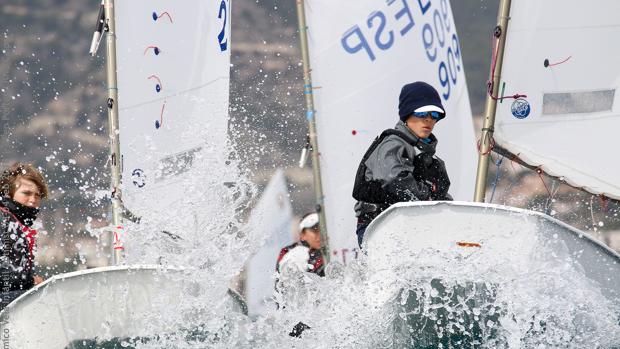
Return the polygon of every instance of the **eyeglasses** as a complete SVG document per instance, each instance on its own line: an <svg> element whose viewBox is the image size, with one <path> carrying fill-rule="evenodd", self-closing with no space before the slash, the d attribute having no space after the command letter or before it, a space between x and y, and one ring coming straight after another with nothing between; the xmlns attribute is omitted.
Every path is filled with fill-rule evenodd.
<svg viewBox="0 0 620 349"><path fill-rule="evenodd" d="M426 118L430 116L433 120L438 121L444 118L445 116L445 114L435 111L430 111L428 112L414 112L413 115L414 116L418 118L422 118L422 119Z"/></svg>

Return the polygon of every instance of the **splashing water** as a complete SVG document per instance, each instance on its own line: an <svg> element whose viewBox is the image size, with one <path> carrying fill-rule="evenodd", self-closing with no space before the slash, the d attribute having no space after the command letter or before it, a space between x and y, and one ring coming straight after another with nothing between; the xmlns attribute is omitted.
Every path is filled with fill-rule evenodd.
<svg viewBox="0 0 620 349"><path fill-rule="evenodd" d="M183 284L181 295L163 291L153 297L152 311L143 316L155 325L167 324L170 331L148 338L123 339L121 346L139 348L429 348L521 348L525 347L612 348L620 346L620 303L616 289L610 289L591 277L594 270L583 261L590 262L604 274L618 269L618 262L603 256L591 260L583 237L568 234L566 227L547 223L538 216L497 210L481 224L480 215L469 207L420 206L378 219L368 231L365 254L345 267L335 262L328 266L325 279L296 269L285 269L280 276L281 293L274 296L280 308L253 320L236 311L226 292L230 281L265 238L244 227L235 217L253 194L253 189L239 172L234 161L205 150L194 173L189 176L186 197L179 209L195 221L190 224L180 223L178 233L184 238L175 240L160 234L160 227L170 217L146 217L140 226L132 227L132 238L127 242L128 263L154 263L185 268L183 272L170 278L173 283ZM300 322L310 327L298 339L288 334ZM236 178L235 184L225 184L221 178ZM470 241L469 247L460 247L456 241ZM215 168L220 172L215 176L203 176Z"/></svg>
<svg viewBox="0 0 620 349"><path fill-rule="evenodd" d="M371 275L365 256L345 268L332 265L325 280L309 276L312 280L299 281L291 287L295 292L295 302L279 312L251 324L249 331L254 339L253 347L344 348L474 348L572 347L576 348L591 347L612 348L620 343L618 316L620 309L618 302L610 302L578 272L566 267L545 273L534 259L524 270L521 265L491 266L485 256L466 261L459 255L441 254L431 250L424 250L415 256L415 264L405 260L394 265L398 279L390 279ZM286 335L299 320L312 327L299 338L292 338ZM386 297L377 297L377 293L384 293Z"/></svg>
<svg viewBox="0 0 620 349"><path fill-rule="evenodd" d="M274 297L280 307L252 320L236 309L226 290L229 282L262 239L230 219L245 199L234 186L214 185L203 195L189 195L186 211L196 214L201 230L180 229L183 239L167 240L158 233L159 222L146 220L135 232L127 247L134 252L129 258L130 263L160 262L164 272L154 274L165 281L157 292L149 298L151 308L139 317L145 332L157 334L132 338L108 338L105 344L115 343L126 348L440 348L512 348L549 347L576 348L617 348L620 344L620 304L617 293L619 263L616 255L604 253L601 247L548 218L522 211L450 204L394 206L368 228L364 255L346 266L334 262L328 266L325 279L293 267L283 270L279 278L281 292ZM288 335L300 322L308 327L299 338ZM120 302L126 302L127 286L117 285ZM202 205L222 210L202 215ZM96 348L97 343L81 340L82 347ZM181 266L176 272L165 272L166 266ZM137 274L133 289L141 286ZM432 224L440 217L442 224ZM145 243L144 252L137 249Z"/></svg>
<svg viewBox="0 0 620 349"><path fill-rule="evenodd" d="M285 269L280 276L281 292L275 296L279 307L256 319L250 319L231 310L231 305L222 298L229 280L249 255L251 232L225 225L224 215L213 215L202 223L210 228L199 231L203 239L179 242L175 247L179 253L172 253L172 248L158 249L161 256L148 252L140 258L165 258L169 264L198 265L183 276L195 281L194 287L181 296L184 302L171 313L156 313L157 319L177 324L177 331L147 343L133 342L135 348L217 348L221 347L254 348L290 347L299 348L478 348L584 347L611 348L620 347L620 300L609 289L592 279L588 267L583 265L584 245L576 246L583 237L566 235L565 228L542 223L539 217L498 212L483 225L475 224L475 215L465 210L450 217L446 209L427 212L417 206L417 213L403 212L394 219L377 223L367 240L367 253L346 266L335 262L328 266L325 279L296 269ZM465 236L480 242L480 247L457 248L455 242ZM301 322L310 327L298 338L289 335L294 326ZM241 202L231 200L234 190L225 189L217 195L232 206ZM452 218L439 225L426 225L438 215ZM618 263L601 261L599 267L618 268ZM165 298L179 295L160 295L165 305ZM412 219L420 225L411 228ZM200 203L223 205L213 201Z"/></svg>
<svg viewBox="0 0 620 349"><path fill-rule="evenodd" d="M241 270L245 261L259 248L264 238L243 226L238 215L246 206L254 194L254 187L241 173L237 162L229 157L227 152L221 152L216 145L208 146L209 142L196 156L194 166L185 177L184 183L185 191L177 204L170 208L169 216L147 215L142 217L141 223L128 228L132 234L125 246L128 251L127 264L157 264L167 267L182 268L184 272L171 277L171 282L183 284L182 294L168 294L162 293L155 295L153 312L144 316L152 317L153 322L164 322L169 325L170 331L154 338L139 338L128 342L134 348L195 348L205 345L224 348L234 346L242 339L241 333L245 319L227 293L230 282ZM173 228L173 232L162 231L162 227ZM170 302L171 297L178 301Z"/></svg>

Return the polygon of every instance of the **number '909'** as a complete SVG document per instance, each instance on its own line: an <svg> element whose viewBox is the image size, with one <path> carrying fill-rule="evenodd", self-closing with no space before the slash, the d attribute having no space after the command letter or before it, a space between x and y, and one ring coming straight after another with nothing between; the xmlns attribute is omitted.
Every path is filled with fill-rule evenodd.
<svg viewBox="0 0 620 349"><path fill-rule="evenodd" d="M424 24L421 32L422 40L427 57L430 62L435 62L440 54L444 59L439 61L438 68L438 78L439 82L443 88L441 92L444 99L448 100L451 94L452 86L457 85L458 72L461 72L461 54L457 34L452 32L452 24L450 20L449 6L447 0L441 0L441 12L437 9L433 10L431 22Z"/></svg>

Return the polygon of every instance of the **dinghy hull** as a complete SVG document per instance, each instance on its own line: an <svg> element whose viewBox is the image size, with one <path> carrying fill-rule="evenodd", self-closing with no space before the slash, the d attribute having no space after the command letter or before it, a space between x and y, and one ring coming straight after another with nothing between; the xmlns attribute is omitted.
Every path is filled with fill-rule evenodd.
<svg viewBox="0 0 620 349"><path fill-rule="evenodd" d="M393 344L409 348L452 347L510 347L511 342L529 347L544 343L556 343L559 347L580 342L586 347L593 343L608 343L612 347L620 344L620 340L607 334L618 329L620 316L620 256L588 235L549 216L536 212L496 205L459 202L421 202L396 204L384 212L368 228L363 246L366 252L370 278L368 294L373 306L392 318Z"/></svg>
<svg viewBox="0 0 620 349"><path fill-rule="evenodd" d="M183 324L176 319L163 315L168 311L180 308L193 297L200 297L200 286L189 278L182 269L164 269L160 266L127 266L96 268L52 277L15 300L0 313L0 330L4 335L4 348L26 349L33 348L63 349L97 345L133 340L151 341L182 330ZM242 314L245 306L242 298L229 292L228 302L232 310ZM191 326L200 324L188 324L186 329L188 333L192 331Z"/></svg>

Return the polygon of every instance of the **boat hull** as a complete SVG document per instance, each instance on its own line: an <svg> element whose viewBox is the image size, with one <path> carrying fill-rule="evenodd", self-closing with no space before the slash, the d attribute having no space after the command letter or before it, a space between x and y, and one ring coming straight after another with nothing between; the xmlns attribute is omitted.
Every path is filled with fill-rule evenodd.
<svg viewBox="0 0 620 349"><path fill-rule="evenodd" d="M0 313L0 330L4 335L3 347L20 349L39 348L57 349L71 348L81 345L99 345L134 340L149 341L173 334L181 330L192 335L192 328L182 328L183 323L172 317L162 315L182 308L184 302L200 295L199 286L188 277L183 269L164 269L160 266L152 266L146 265L96 268L52 277L15 300ZM231 309L241 314L244 310L243 299L229 292L228 299Z"/></svg>
<svg viewBox="0 0 620 349"><path fill-rule="evenodd" d="M370 279L368 297L372 305L392 318L393 345L412 348L445 347L510 347L511 342L528 347L551 342L549 338L570 338L556 343L560 346L581 342L586 347L593 343L606 343L604 338L610 339L610 348L620 344L620 339L605 334L618 329L620 282L620 256L586 234L544 214L505 206L459 202L398 203L384 212L368 227L363 245L366 252Z"/></svg>

